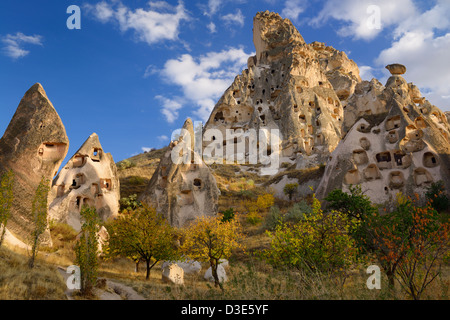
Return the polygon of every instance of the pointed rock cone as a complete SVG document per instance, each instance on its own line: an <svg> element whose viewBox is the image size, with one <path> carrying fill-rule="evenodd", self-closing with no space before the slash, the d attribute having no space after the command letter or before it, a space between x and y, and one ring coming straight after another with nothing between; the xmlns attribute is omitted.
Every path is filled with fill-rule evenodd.
<svg viewBox="0 0 450 320"><path fill-rule="evenodd" d="M95 208L99 217L102 221L106 221L110 218L117 216L119 210L120 186L115 163L111 154L104 152L97 134L93 133L84 143L63 168L53 182L50 208L49 213L50 218L56 221L66 223L78 231L81 230L80 211L85 204Z"/></svg>
<svg viewBox="0 0 450 320"><path fill-rule="evenodd" d="M171 142L167 151L162 157L158 167L151 179L145 192L140 196L140 200L152 207L156 208L157 212L164 214L171 225L177 227L182 227L187 225L201 215L212 216L217 214L218 204L218 200L220 192L217 186L216 181L209 168L203 161L200 155L194 152L194 128L191 120L187 119L180 134L180 138L176 141Z"/></svg>
<svg viewBox="0 0 450 320"><path fill-rule="evenodd" d="M15 200L11 210L12 214L8 222L7 227L16 237L26 242L34 227L33 218L31 214L33 197L42 177L49 180L49 187L67 153L69 145L69 140L66 134L65 128L58 114L49 100L42 86L38 82L28 90L22 99L9 125L0 141L0 175L9 170L13 170L15 174L14 191ZM51 240L48 231L43 238L45 243L50 244Z"/></svg>

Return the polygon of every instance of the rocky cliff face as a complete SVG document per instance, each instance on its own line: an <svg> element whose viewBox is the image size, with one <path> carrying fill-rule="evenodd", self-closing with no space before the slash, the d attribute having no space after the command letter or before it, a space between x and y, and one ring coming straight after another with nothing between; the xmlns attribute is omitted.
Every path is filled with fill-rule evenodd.
<svg viewBox="0 0 450 320"><path fill-rule="evenodd" d="M93 133L84 143L63 168L53 182L49 215L50 219L68 224L78 231L81 229L80 212L81 208L86 205L96 208L99 218L104 221L112 217L117 216L119 210L120 188L116 165L111 154L104 152L97 134Z"/></svg>
<svg viewBox="0 0 450 320"><path fill-rule="evenodd" d="M409 83L401 76L407 71L403 65L395 64L386 67L392 75L384 86L376 80L360 82L356 87L355 94L349 99L347 107L354 116L346 116L345 122L348 129L348 133L332 154L326 167L325 174L318 189L318 196L323 197L336 188L347 191L350 184L361 185L364 192L376 203L384 203L394 199L398 192L411 196L416 192L423 197L425 190L433 181L444 180L448 191L450 186L449 178L450 168L450 128L446 114L426 100L415 85Z"/></svg>
<svg viewBox="0 0 450 320"><path fill-rule="evenodd" d="M246 132L254 128L258 133L260 129L279 129L282 141L280 151L281 161L297 161L297 169L324 164L341 139L344 116L343 106L354 91L357 84L361 81L357 65L342 52L317 42L307 45L301 35L288 19L283 19L276 13L263 12L257 14L254 19L253 36L256 54L248 59L248 68L239 75L218 102L205 126L204 130L213 129L219 130L224 138L223 148L233 148L244 139ZM230 130L237 135L227 139L226 130ZM248 158L249 148L247 143L245 151Z"/></svg>
<svg viewBox="0 0 450 320"><path fill-rule="evenodd" d="M26 240L33 229L33 219L31 215L32 200L42 177L49 179L49 185L59 169L60 165L67 153L69 145L69 141L63 124L41 85L37 83L28 90L22 99L13 117L0 142L0 174L12 169L15 174L14 192L15 200L13 204L11 217L8 222L8 229L21 240ZM45 236L44 242L50 242L48 232Z"/></svg>
<svg viewBox="0 0 450 320"><path fill-rule="evenodd" d="M214 177L209 169L198 154L194 150L194 130L192 121L189 119L185 122L178 141L171 142L168 149L163 156L145 192L140 196L140 200L148 205L156 208L157 212L164 214L172 226L179 227L185 226L197 217L203 215L213 215L217 214L219 191ZM180 163L173 159L172 154L180 154Z"/></svg>

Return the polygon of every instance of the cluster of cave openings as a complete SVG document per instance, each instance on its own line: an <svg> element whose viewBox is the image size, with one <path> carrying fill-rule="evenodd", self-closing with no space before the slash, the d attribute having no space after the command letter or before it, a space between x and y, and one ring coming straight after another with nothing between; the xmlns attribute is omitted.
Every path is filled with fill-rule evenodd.
<svg viewBox="0 0 450 320"><path fill-rule="evenodd" d="M364 171L364 176L367 181L378 179L380 179L381 175L379 170L378 167L374 164L370 164Z"/></svg>
<svg viewBox="0 0 450 320"><path fill-rule="evenodd" d="M112 188L112 183L111 179L100 179L100 185L101 189L104 189L110 191Z"/></svg>
<svg viewBox="0 0 450 320"><path fill-rule="evenodd" d="M405 183L405 180L402 172L398 171L394 171L389 174L389 186L393 189L398 189L403 187Z"/></svg>
<svg viewBox="0 0 450 320"><path fill-rule="evenodd" d="M38 154L41 158L42 160L47 161L57 161L62 159L65 155L66 147L67 145L63 143L44 143L39 147L38 152Z"/></svg>
<svg viewBox="0 0 450 320"><path fill-rule="evenodd" d="M425 129L427 126L425 120L421 117L419 117L415 119L415 126L419 129Z"/></svg>
<svg viewBox="0 0 450 320"><path fill-rule="evenodd" d="M354 150L353 153L353 158L354 162L358 165L363 165L368 163L368 157L366 152L367 151L359 149L361 150Z"/></svg>
<svg viewBox="0 0 450 320"><path fill-rule="evenodd" d="M350 185L359 184L361 181L361 179L359 171L356 169L352 169L347 172L344 178L344 183Z"/></svg>
<svg viewBox="0 0 450 320"><path fill-rule="evenodd" d="M193 184L193 185L196 190L200 190L202 187L202 180L200 179L194 179Z"/></svg>
<svg viewBox="0 0 450 320"><path fill-rule="evenodd" d="M360 146L365 150L369 150L371 145L370 141L365 137L364 137L360 139Z"/></svg>
<svg viewBox="0 0 450 320"><path fill-rule="evenodd" d="M439 165L437 157L433 153L429 152L425 152L423 156L423 165L428 168L433 168L438 166Z"/></svg>
<svg viewBox="0 0 450 320"><path fill-rule="evenodd" d="M401 119L400 115L399 115L389 118L386 122L385 127L387 131L391 131L392 130L397 129L400 127L401 123Z"/></svg>
<svg viewBox="0 0 450 320"><path fill-rule="evenodd" d="M399 150L400 151L396 151L392 154L394 154L394 160L397 167L402 168L406 168L410 166L412 161L410 156Z"/></svg>
<svg viewBox="0 0 450 320"><path fill-rule="evenodd" d="M79 173L75 175L75 176L72 180L72 184L70 188L73 189L78 189L81 185L85 183L85 175L81 173Z"/></svg>
<svg viewBox="0 0 450 320"><path fill-rule="evenodd" d="M72 161L73 165L74 168L81 167L83 167L86 163L86 157L78 154L74 156Z"/></svg>
<svg viewBox="0 0 450 320"><path fill-rule="evenodd" d="M392 160L390 152L381 152L376 155L376 160L380 169L390 169L392 166L391 160L392 162Z"/></svg>
<svg viewBox="0 0 450 320"><path fill-rule="evenodd" d="M422 168L417 168L419 169L414 170L414 181L417 186L422 186L420 185L427 184L433 182L433 179L431 175L426 169Z"/></svg>
<svg viewBox="0 0 450 320"><path fill-rule="evenodd" d="M182 190L179 196L179 204L182 205L192 205L194 202L194 198L191 190Z"/></svg>
<svg viewBox="0 0 450 320"><path fill-rule="evenodd" d="M99 162L101 160L102 156L102 150L103 149L94 147L92 151L91 158L94 161Z"/></svg>

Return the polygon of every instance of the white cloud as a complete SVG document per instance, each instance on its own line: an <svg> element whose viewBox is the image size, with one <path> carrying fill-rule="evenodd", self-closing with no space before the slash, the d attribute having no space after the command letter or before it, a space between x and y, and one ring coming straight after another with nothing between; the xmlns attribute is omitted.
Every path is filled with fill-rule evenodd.
<svg viewBox="0 0 450 320"><path fill-rule="evenodd" d="M207 27L210 32L211 33L215 33L217 32L216 27L216 25L212 22L210 22L207 26Z"/></svg>
<svg viewBox="0 0 450 320"><path fill-rule="evenodd" d="M156 74L160 71L157 67L153 65L148 65L144 73L143 77L146 78L150 77L152 75Z"/></svg>
<svg viewBox="0 0 450 320"><path fill-rule="evenodd" d="M149 152L154 150L154 148L148 147L143 147L140 149L144 152ZM138 154L136 154L131 155L134 156Z"/></svg>
<svg viewBox="0 0 450 320"><path fill-rule="evenodd" d="M285 18L291 19L293 21L297 21L298 18L301 13L305 10L307 3L305 0L289 0L287 1L286 1L283 10L282 8L281 16Z"/></svg>
<svg viewBox="0 0 450 320"><path fill-rule="evenodd" d="M237 25L241 27L243 27L245 18L240 9L237 9L236 13L231 13L220 17L220 19L224 21L226 25Z"/></svg>
<svg viewBox="0 0 450 320"><path fill-rule="evenodd" d="M170 105L163 104L163 112L169 122L175 120L183 104L195 104L196 108L195 115L206 121L215 104L227 88L230 86L237 74L239 74L246 65L248 58L251 54L246 54L242 48L232 48L219 52L210 52L199 57L194 57L188 54L184 54L177 59L168 60L165 64L161 74L166 81L170 84L174 84L180 87L183 93L182 101L177 99L174 112ZM168 99L161 97L160 100L166 103Z"/></svg>
<svg viewBox="0 0 450 320"><path fill-rule="evenodd" d="M162 142L170 140L169 139L169 137L165 135L160 135L162 136L158 136L157 139Z"/></svg>
<svg viewBox="0 0 450 320"><path fill-rule="evenodd" d="M87 4L84 6L94 17L103 23L111 22L117 24L122 32L133 30L138 40L149 44L150 45L165 40L178 40L178 36L181 22L190 20L189 15L184 6L183 2L180 1L177 6L173 6L164 1L149 2L149 9L140 8L133 10L127 7L120 2L112 0L111 2L103 1L95 5Z"/></svg>
<svg viewBox="0 0 450 320"><path fill-rule="evenodd" d="M342 36L350 36L356 39L363 39L370 40L374 38L386 27L398 24L416 13L417 9L414 4L413 0L379 0L375 2L371 0L343 0L339 1L331 0L327 0L319 15L309 22L313 25L318 26L323 24L331 18L340 21L345 22L344 26L337 30L338 34ZM381 24L379 27L373 23L378 17ZM372 9L379 8L378 12Z"/></svg>
<svg viewBox="0 0 450 320"><path fill-rule="evenodd" d="M159 95L155 97L155 98L161 102L162 106L161 113L165 116L168 123L172 123L178 118L179 114L178 110L182 109L182 104L178 101L175 99L170 99Z"/></svg>
<svg viewBox="0 0 450 320"><path fill-rule="evenodd" d="M29 54L28 50L23 49L23 45L28 44L34 45L38 45L42 46L42 36L38 35L28 36L18 31L15 35L9 34L2 38L2 41L4 44L3 50L4 54L14 59L18 59L23 57Z"/></svg>
<svg viewBox="0 0 450 320"><path fill-rule="evenodd" d="M376 60L376 63L381 66L393 63L403 63L407 68L407 72L404 76L407 80L415 83L432 103L443 109L450 111L450 61L449 57L450 47L450 23L448 19L450 15L450 3L447 1L438 1L436 5L427 11L411 17L398 25L395 31L395 37L390 47L382 51ZM436 31L441 31L438 36Z"/></svg>

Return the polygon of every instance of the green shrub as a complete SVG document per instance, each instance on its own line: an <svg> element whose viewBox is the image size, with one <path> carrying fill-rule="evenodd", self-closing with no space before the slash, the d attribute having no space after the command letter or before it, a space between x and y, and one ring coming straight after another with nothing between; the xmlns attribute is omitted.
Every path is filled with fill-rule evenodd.
<svg viewBox="0 0 450 320"><path fill-rule="evenodd" d="M302 220L303 220L306 215L310 215L313 211L313 209L305 202L307 201L302 200L301 202L294 204L292 208L286 213L285 218L286 222L296 223Z"/></svg>
<svg viewBox="0 0 450 320"><path fill-rule="evenodd" d="M230 208L222 212L223 217L222 218L222 222L228 222L234 219L235 217L234 209L232 208Z"/></svg>
<svg viewBox="0 0 450 320"><path fill-rule="evenodd" d="M447 211L450 203L447 194L444 184L442 180L441 180L431 184L427 189L427 191L425 195L427 200L431 203L432 207L439 212Z"/></svg>
<svg viewBox="0 0 450 320"><path fill-rule="evenodd" d="M269 212L265 219L264 225L264 229L272 231L281 223L283 222L283 217L280 210L277 206L272 206L274 207L271 207Z"/></svg>

